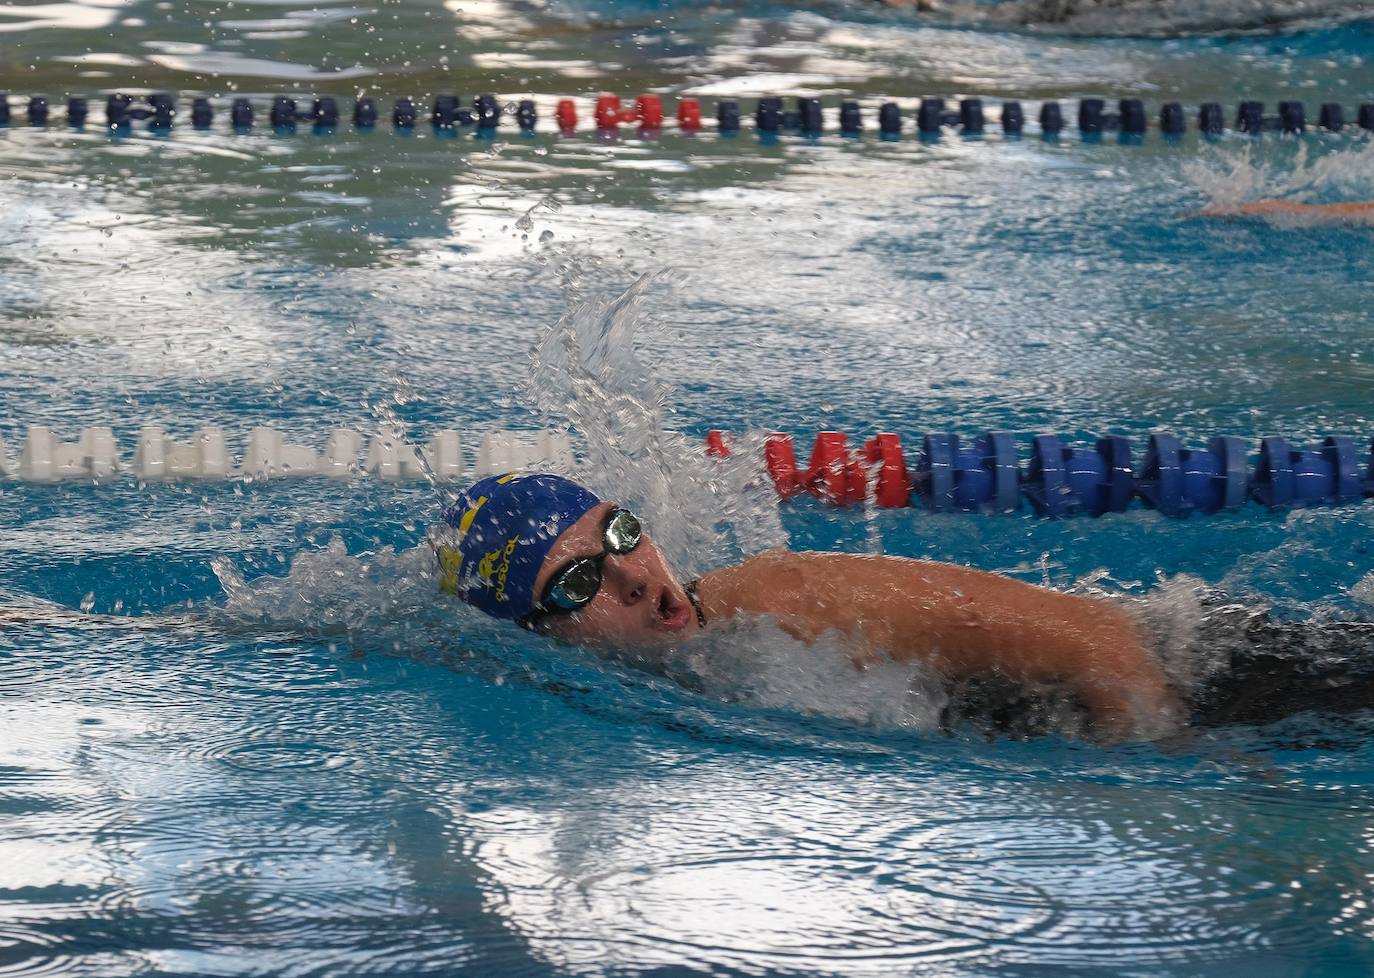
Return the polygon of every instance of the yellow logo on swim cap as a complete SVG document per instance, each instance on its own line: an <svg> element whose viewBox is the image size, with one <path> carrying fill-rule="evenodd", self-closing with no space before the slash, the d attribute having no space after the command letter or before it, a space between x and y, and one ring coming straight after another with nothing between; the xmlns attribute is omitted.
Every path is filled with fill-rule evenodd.
<svg viewBox="0 0 1374 978"><path fill-rule="evenodd" d="M511 557L519 543L519 536L510 537L504 548L486 553L478 565L478 576L486 581L495 583L494 597L498 602L509 600L505 590L511 563ZM500 559L499 566L496 562Z"/></svg>
<svg viewBox="0 0 1374 978"><path fill-rule="evenodd" d="M440 566L440 589L445 593L456 594L458 590L459 576L464 557L460 551L451 546L442 546L437 549ZM461 541L470 530L477 513L488 500L485 495L469 505L461 518L457 527L457 540Z"/></svg>
<svg viewBox="0 0 1374 978"><path fill-rule="evenodd" d="M458 594L460 576L464 555L453 546L438 546L436 550L440 565L440 589L445 593ZM488 501L488 497L482 495L469 505L460 519L457 528L457 541L461 542L470 530L478 512ZM502 564L497 595L497 600L506 600L504 593L505 580L509 570L509 556L513 551L515 542L514 538L505 549L506 559ZM478 575L484 579L490 580L495 569L494 560L502 551L491 552L479 563ZM496 479L497 485L503 485L519 477L521 473L513 472Z"/></svg>
<svg viewBox="0 0 1374 978"><path fill-rule="evenodd" d="M470 530L472 524L479 510L487 501L487 497L479 497L479 499L469 507L461 518L458 527L458 539L461 540Z"/></svg>
<svg viewBox="0 0 1374 978"><path fill-rule="evenodd" d="M441 546L436 549L440 565L440 588L444 593L456 594L458 590L459 573L463 560L463 555L453 547Z"/></svg>

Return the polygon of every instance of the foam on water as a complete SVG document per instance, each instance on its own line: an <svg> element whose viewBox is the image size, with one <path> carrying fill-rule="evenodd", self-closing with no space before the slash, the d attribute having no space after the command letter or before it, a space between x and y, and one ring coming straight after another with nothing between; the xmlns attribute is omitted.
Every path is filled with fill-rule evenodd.
<svg viewBox="0 0 1374 978"><path fill-rule="evenodd" d="M228 558L217 557L211 565L225 592L225 604L213 613L231 622L282 627L323 636L338 635L355 644L397 645L418 626L435 620L437 585L432 554L423 546L397 553L389 547L370 554L349 555L342 540L335 536L322 551L301 551L292 558L289 573L284 577L263 576L248 582Z"/></svg>
<svg viewBox="0 0 1374 978"><path fill-rule="evenodd" d="M324 641L341 653L381 653L481 676L490 682L529 684L578 703L581 708L631 721L666 725L715 738L747 738L764 746L792 748L812 744L870 749L876 745L863 735L797 726L807 717L856 725L872 732L935 728L946 700L936 676L916 666L886 664L858 672L835 641L803 646L766 620L749 619L733 622L684 647L664 650L652 656L639 653L600 653L563 645L487 617L439 590L428 547L350 555L336 538L323 550L297 553L286 576L262 576L249 581L226 559L215 559L214 569L225 590L226 602L208 610L209 624L231 633L281 633Z"/></svg>

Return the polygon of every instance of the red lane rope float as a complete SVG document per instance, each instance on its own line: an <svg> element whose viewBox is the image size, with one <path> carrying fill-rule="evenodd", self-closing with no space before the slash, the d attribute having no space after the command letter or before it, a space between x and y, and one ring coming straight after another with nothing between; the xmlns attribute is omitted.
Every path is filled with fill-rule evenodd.
<svg viewBox="0 0 1374 978"><path fill-rule="evenodd" d="M604 95L597 98L595 105L594 116L597 128L604 129L614 128L620 123L622 113L620 96Z"/></svg>
<svg viewBox="0 0 1374 978"><path fill-rule="evenodd" d="M615 129L621 124L630 124L637 123L642 129L657 130L663 128L664 114L661 97L655 95L645 94L637 97L633 108L629 109L622 108L620 96L602 95L596 99L594 114L595 122L598 129L606 130Z"/></svg>
<svg viewBox="0 0 1374 978"><path fill-rule="evenodd" d="M808 467L799 471L791 436L784 433L772 433L765 442L765 465L780 497L786 499L807 491L835 506L863 503L868 496L870 471L875 473L873 499L878 506L890 508L910 506L912 486L899 436L891 433L880 433L866 442L859 454L851 453L845 433L828 431L817 433ZM727 458L730 453L722 431L714 430L707 433L706 452L710 457Z"/></svg>
<svg viewBox="0 0 1374 978"><path fill-rule="evenodd" d="M874 497L878 506L888 508L910 505L912 482L907 470L900 440L896 434L881 433L866 441L864 448L864 459L868 466L878 466Z"/></svg>
<svg viewBox="0 0 1374 978"><path fill-rule="evenodd" d="M572 99L562 99L557 103L556 116L557 123L561 131L572 132L577 128L578 117L575 104Z"/></svg>
<svg viewBox="0 0 1374 978"><path fill-rule="evenodd" d="M809 490L831 504L840 506L852 503L862 503L866 497L867 483L866 475L858 460L850 454L846 436L842 432L818 432L814 445L810 463L806 471L800 475L800 481Z"/></svg>
<svg viewBox="0 0 1374 978"><path fill-rule="evenodd" d="M679 128L687 132L695 132L700 130L702 126L701 109L698 100L691 98L682 98L678 103L676 116Z"/></svg>
<svg viewBox="0 0 1374 978"><path fill-rule="evenodd" d="M636 99L634 113L628 118L621 117L623 122L638 122L641 127L647 129L661 129L664 121L664 112L661 99L658 95L643 94Z"/></svg>

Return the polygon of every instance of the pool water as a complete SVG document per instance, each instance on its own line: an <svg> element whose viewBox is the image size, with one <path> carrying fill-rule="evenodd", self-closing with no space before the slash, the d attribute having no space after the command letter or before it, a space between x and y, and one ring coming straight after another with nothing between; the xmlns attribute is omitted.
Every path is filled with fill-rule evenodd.
<svg viewBox="0 0 1374 978"><path fill-rule="evenodd" d="M1190 217L1207 204L1277 196L1316 203L1374 199L1374 143L1367 135L1120 141L911 135L919 96L1041 99L1140 95L1149 102L1298 98L1354 104L1374 97L1369 23L1300 22L1295 33L1108 40L850 4L405 4L331 8L278 3L61 3L0 11L0 91L98 95L117 88L227 94L533 94L546 124L535 138L315 133L144 133L0 128L0 430L13 460L25 426L113 425L127 460L139 425L159 422L176 438L217 423L237 446L260 423L319 448L330 428L487 431L571 424L591 482L637 506L687 572L777 543L952 560L1038 582L1141 596L1180 619L1202 583L1300 620L1374 615L1374 504L1171 520L1142 509L1094 520L773 506L742 460L716 467L695 450L708 429L793 432L803 457L815 430L898 431L912 451L923 431L1126 434L1140 459L1149 432L1171 431L1196 448L1211 436L1374 437L1373 228ZM421 482L282 480L140 484L131 478L101 484L0 482L0 604L28 607L32 624L0 624L0 975L1366 975L1373 966L1374 750L1368 715L1212 731L1182 742L1102 747L1068 737L992 741L933 732L929 678L895 667L854 674L834 647L798 648L766 628L739 628L704 649L685 685L516 633L437 596L424 540L447 491ZM863 97L869 131L862 140L696 136L557 137L546 131L555 98L606 89L720 97L808 94ZM875 138L876 104L891 96L905 106L905 139ZM76 620L53 607L116 616Z"/></svg>

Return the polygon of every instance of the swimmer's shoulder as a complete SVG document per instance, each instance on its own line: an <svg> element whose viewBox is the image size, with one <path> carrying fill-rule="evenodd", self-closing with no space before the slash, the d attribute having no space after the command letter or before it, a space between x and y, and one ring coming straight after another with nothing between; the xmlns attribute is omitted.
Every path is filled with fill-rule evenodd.
<svg viewBox="0 0 1374 978"><path fill-rule="evenodd" d="M739 564L720 568L703 574L696 583L696 590L709 620L729 617L739 612L775 611L779 604L785 603L783 592L795 592L803 583L802 573L793 553L786 550L770 550L749 557Z"/></svg>
<svg viewBox="0 0 1374 978"><path fill-rule="evenodd" d="M822 601L833 598L836 584L860 582L866 573L882 568L884 560L873 555L773 549L752 556L737 565L708 572L698 581L698 592L706 602L727 606L732 611L800 613Z"/></svg>

